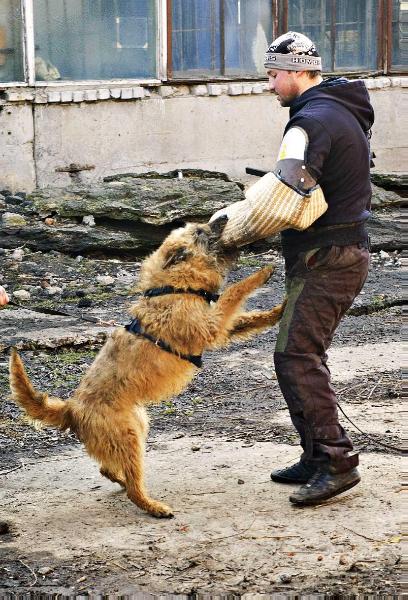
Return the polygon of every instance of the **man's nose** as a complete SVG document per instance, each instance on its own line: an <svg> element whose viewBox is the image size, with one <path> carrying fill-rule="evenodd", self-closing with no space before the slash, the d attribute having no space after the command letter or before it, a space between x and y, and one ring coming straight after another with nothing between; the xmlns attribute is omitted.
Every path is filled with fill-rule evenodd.
<svg viewBox="0 0 408 600"><path fill-rule="evenodd" d="M269 87L269 88L272 92L275 88L275 84L274 86L275 83L273 79L271 78L270 77L268 83Z"/></svg>

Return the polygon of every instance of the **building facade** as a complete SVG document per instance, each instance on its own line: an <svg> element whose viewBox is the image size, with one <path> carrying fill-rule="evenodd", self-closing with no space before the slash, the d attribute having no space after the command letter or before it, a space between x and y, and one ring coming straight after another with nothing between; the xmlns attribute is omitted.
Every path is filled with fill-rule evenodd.
<svg viewBox="0 0 408 600"><path fill-rule="evenodd" d="M385 0L0 0L0 188L29 191L36 187L67 184L73 181L96 181L109 174L192 167L220 170L240 178L248 165L266 169L273 168L287 114L268 91L262 59L269 41L290 28L304 33L315 41L322 56L325 74L365 78L376 112L373 143L378 171L406 171L408 129L402 118L408 82L408 1Z"/></svg>

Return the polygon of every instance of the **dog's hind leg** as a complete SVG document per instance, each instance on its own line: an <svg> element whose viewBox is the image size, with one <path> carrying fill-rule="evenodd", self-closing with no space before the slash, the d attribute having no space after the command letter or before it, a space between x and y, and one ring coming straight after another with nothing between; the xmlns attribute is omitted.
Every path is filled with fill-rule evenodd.
<svg viewBox="0 0 408 600"><path fill-rule="evenodd" d="M123 466L126 482L126 489L129 499L141 509L156 517L163 518L169 518L173 516L172 508L160 502L149 497L144 485L144 444L138 435L129 431L123 442L127 449L125 461Z"/></svg>
<svg viewBox="0 0 408 600"><path fill-rule="evenodd" d="M173 516L172 509L167 505L149 497L144 485L144 464L145 442L149 427L147 414L144 407L136 407L132 424L123 434L121 444L124 450L121 466L125 477L125 483L127 494L130 500L139 507L155 517L164 518L169 518Z"/></svg>
<svg viewBox="0 0 408 600"><path fill-rule="evenodd" d="M110 471L108 467L102 466L100 469L100 474L105 477L111 481L120 485L124 488L126 488L126 484L125 480L118 475L115 474L111 471Z"/></svg>

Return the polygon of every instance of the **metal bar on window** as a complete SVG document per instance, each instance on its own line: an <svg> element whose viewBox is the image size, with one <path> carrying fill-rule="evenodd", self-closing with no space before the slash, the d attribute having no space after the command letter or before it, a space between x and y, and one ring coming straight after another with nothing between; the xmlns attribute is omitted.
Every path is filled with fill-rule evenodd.
<svg viewBox="0 0 408 600"><path fill-rule="evenodd" d="M288 31L288 0L282 0L283 7L282 14L282 25L283 27L280 33L284 33Z"/></svg>
<svg viewBox="0 0 408 600"><path fill-rule="evenodd" d="M386 30L386 37L385 52L386 56L385 61L385 73L388 73L390 71L392 64L392 30L393 8L393 0L386 0L386 19L387 23Z"/></svg>
<svg viewBox="0 0 408 600"><path fill-rule="evenodd" d="M171 10L171 0L157 0L157 26L158 34L157 38L158 42L157 47L157 74L159 79L166 80L168 75L168 62L169 52L171 57L171 21L169 18L169 10Z"/></svg>
<svg viewBox="0 0 408 600"><path fill-rule="evenodd" d="M336 0L331 0L331 32L330 36L331 54L331 71L334 72L335 70L335 55L336 33Z"/></svg>
<svg viewBox="0 0 408 600"><path fill-rule="evenodd" d="M385 28L386 20L384 17L385 13L385 9L384 0L378 0L377 14L376 25L377 29L376 33L377 45L377 69L386 70L386 64L384 60L384 56L385 48L384 40L386 39L386 33Z"/></svg>
<svg viewBox="0 0 408 600"><path fill-rule="evenodd" d="M219 11L219 29L220 33L219 37L220 43L220 72L222 76L225 75L225 0L220 0Z"/></svg>
<svg viewBox="0 0 408 600"><path fill-rule="evenodd" d="M86 58L85 45L85 41L87 37L86 33L85 18L82 17L85 13L85 1L87 0L82 0L81 5L81 17L82 15L81 21L82 25L81 34L81 39L82 53L81 51L82 56L81 63L82 73L86 73Z"/></svg>
<svg viewBox="0 0 408 600"><path fill-rule="evenodd" d="M172 11L173 9L172 4L172 0L167 0L166 5L167 19L166 23L167 37L167 58L165 67L165 72L167 72L167 78L172 78L173 74L173 42L172 38L173 34L172 17Z"/></svg>
<svg viewBox="0 0 408 600"><path fill-rule="evenodd" d="M215 72L216 62L216 28L215 5L215 0L211 0L210 5L210 19L211 41L211 59L210 66L211 72Z"/></svg>
<svg viewBox="0 0 408 600"><path fill-rule="evenodd" d="M22 0L23 28L23 39L24 61L24 66L25 78L28 84L32 86L35 84L35 54L34 31L33 8L33 0Z"/></svg>
<svg viewBox="0 0 408 600"><path fill-rule="evenodd" d="M21 36L21 30L18 41L16 38L16 29L13 25L13 11L12 0L9 0L8 5L8 10L6 10L8 28L10 33L11 40L11 44L7 42L7 36L3 33L3 44L0 50L0 65L4 66L3 65L7 63L7 59L6 52L15 53L14 48L22 43ZM2 38L0 30L0 38Z"/></svg>
<svg viewBox="0 0 408 600"><path fill-rule="evenodd" d="M279 13L278 0L271 0L271 4L272 26L272 40L268 40L268 43L271 43L273 39L277 38L279 27Z"/></svg>

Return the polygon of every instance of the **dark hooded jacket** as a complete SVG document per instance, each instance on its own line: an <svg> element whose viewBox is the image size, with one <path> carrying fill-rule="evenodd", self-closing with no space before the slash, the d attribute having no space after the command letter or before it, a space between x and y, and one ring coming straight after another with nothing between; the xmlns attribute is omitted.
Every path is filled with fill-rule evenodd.
<svg viewBox="0 0 408 600"><path fill-rule="evenodd" d="M321 187L328 205L328 210L309 228L303 232L290 229L282 232L282 243L284 256L293 255L312 248L331 245L345 245L363 242L368 239L364 223L370 215L371 200L369 135L374 119L374 113L365 84L360 80L350 81L344 78L328 78L320 84L309 89L290 104L290 119L285 129L285 133L293 126L301 127L308 135L309 141L306 153L306 168Z"/></svg>

